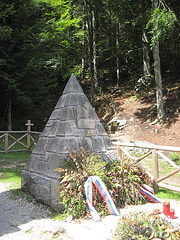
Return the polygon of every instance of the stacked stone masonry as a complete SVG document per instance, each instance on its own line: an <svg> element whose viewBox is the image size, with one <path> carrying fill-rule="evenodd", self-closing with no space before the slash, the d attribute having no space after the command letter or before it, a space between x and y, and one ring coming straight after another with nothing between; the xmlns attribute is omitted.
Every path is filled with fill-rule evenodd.
<svg viewBox="0 0 180 240"><path fill-rule="evenodd" d="M82 147L88 152L94 152L102 157L106 161L111 162L116 158L113 144L112 143L98 117L74 75L72 74L65 88L63 93L49 119L41 135L37 144L32 153L22 174L22 180L21 184L22 190L29 191L37 200L46 204L56 211L61 211L63 207L60 203L60 198L58 188L59 183L58 181L60 175L52 170L60 167L60 163L66 160L68 156L68 147L74 152L77 152Z"/></svg>

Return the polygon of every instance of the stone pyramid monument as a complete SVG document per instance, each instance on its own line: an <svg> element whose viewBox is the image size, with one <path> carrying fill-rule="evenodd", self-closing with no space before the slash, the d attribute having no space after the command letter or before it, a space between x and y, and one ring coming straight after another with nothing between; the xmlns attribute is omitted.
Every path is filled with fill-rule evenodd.
<svg viewBox="0 0 180 240"><path fill-rule="evenodd" d="M32 153L22 174L21 186L22 190L30 192L37 200L46 204L56 211L61 211L62 206L60 203L59 205L60 199L58 188L59 183L58 181L60 175L52 170L60 167L61 161L67 160L68 148L75 152L79 151L80 147L82 147L88 152L94 152L102 157L106 161L112 161L115 157L114 147L104 128L89 101L83 91L75 76L72 74L63 92L63 94L60 98L45 127Z"/></svg>

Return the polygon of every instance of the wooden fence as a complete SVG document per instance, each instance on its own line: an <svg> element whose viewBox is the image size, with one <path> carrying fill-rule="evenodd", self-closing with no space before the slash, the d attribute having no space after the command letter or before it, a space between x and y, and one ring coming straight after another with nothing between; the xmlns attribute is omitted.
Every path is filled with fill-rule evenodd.
<svg viewBox="0 0 180 240"><path fill-rule="evenodd" d="M180 167L178 166L172 161L163 153L164 151L169 152L180 152L180 147L163 146L150 144L148 147L147 144L139 143L126 143L117 141L112 139L114 145L117 151L121 158L124 153L128 158L133 160L135 164L139 164L143 171L147 171L138 163L147 157L152 154L153 175L149 174L152 180L155 192L158 192L159 187L161 187L180 192L180 188L178 187L168 186L160 182L172 176L180 171ZM27 128L27 131L0 131L0 153L4 153L24 151L31 151L31 149L36 143L39 138L40 132L31 131L31 126L33 125L29 119L26 124ZM159 172L158 155L176 169L159 178ZM127 149L127 147L136 148L147 149L149 150L144 156L137 158L131 155ZM18 144L19 147L14 147L15 144Z"/></svg>
<svg viewBox="0 0 180 240"><path fill-rule="evenodd" d="M27 126L27 131L0 131L0 153L4 153L6 154L10 152L31 151L31 149L36 143L41 133L39 132L31 131L31 126L33 125L29 119L25 125ZM16 148L15 146L16 143ZM17 146L18 143L18 148Z"/></svg>
<svg viewBox="0 0 180 240"><path fill-rule="evenodd" d="M129 158L133 160L135 164L139 164L139 165L143 170L147 172L139 163L142 160L146 158L151 154L152 154L152 158L153 174L152 176L150 173L148 173L152 180L155 193L156 192L158 192L159 188L160 187L161 187L175 191L180 192L180 188L179 187L169 186L162 183L159 183L166 179L179 172L180 171L180 167L178 166L163 153L164 151L169 152L180 152L180 147L163 146L159 145L154 145L150 144L148 147L147 144L139 143L128 143L116 141L112 139L113 143L116 148L117 151L121 158L122 158L123 153L124 154ZM174 170L169 173L168 173L161 177L159 177L159 171L158 156L159 156L167 162L173 167L175 168ZM137 158L131 155L127 149L127 147L130 148L136 148L147 149L149 150L144 156Z"/></svg>

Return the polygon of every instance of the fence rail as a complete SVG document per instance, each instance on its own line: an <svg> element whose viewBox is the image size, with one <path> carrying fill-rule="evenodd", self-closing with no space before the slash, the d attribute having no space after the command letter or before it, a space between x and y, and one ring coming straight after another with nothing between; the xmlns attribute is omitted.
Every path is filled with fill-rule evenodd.
<svg viewBox="0 0 180 240"><path fill-rule="evenodd" d="M166 188L175 191L180 192L180 187L169 186L162 183L159 183L166 179L172 176L180 171L180 167L165 155L162 151L173 152L180 152L180 147L163 146L159 145L154 145L150 144L148 147L147 144L139 143L129 143L121 142L112 139L114 145L117 151L121 158L122 158L123 153L124 154L134 161L134 164L139 164L139 165L143 170L147 172L139 163L139 162L147 157L151 154L152 154L152 160L153 176L149 173L148 173L152 180L153 185L155 193L156 192L158 192L160 186L161 187ZM159 156L173 167L175 168L174 170L169 173L168 173L161 177L159 177L159 167L158 156ZM147 149L150 151L143 156L138 158L131 155L127 149L126 148L128 147L139 148L143 149Z"/></svg>
<svg viewBox="0 0 180 240"><path fill-rule="evenodd" d="M179 172L180 171L180 167L176 165L173 161L168 158L162 151L173 152L180 152L180 147L176 147L156 145L149 144L151 145L147 146L147 144L139 143L130 143L120 142L116 140L111 139L117 151L121 158L123 154L127 155L127 156L134 161L134 164L138 164L142 169L144 171L149 174L152 180L155 192L158 192L160 186L161 187L166 188L172 190L180 192L180 188L178 187L168 186L160 182L166 179ZM29 119L26 124L27 128L27 131L0 131L0 153L4 153L6 154L10 152L31 151L31 149L36 143L41 133L35 131L31 131L31 126L33 125ZM159 177L159 169L158 156L159 156L171 165L175 169L169 173L168 173L163 176ZM148 172L138 163L150 155L152 153L152 158L153 176ZM143 149L147 149L150 151L138 158L131 155L127 149L127 147L139 148ZM15 144L18 144L20 148L13 148Z"/></svg>
<svg viewBox="0 0 180 240"><path fill-rule="evenodd" d="M32 131L31 130L31 126L33 125L29 119L25 125L27 126L27 131L0 131L0 153L4 153L6 154L10 152L31 151L31 149L36 143L41 133L40 132ZM18 147L17 147L13 149L13 148L15 144L17 145L18 143Z"/></svg>

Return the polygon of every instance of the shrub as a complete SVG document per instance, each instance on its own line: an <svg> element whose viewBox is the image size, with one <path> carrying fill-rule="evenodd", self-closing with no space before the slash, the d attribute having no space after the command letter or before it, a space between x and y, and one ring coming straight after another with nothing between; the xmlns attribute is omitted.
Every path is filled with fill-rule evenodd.
<svg viewBox="0 0 180 240"><path fill-rule="evenodd" d="M180 165L180 155L175 152L171 153L171 160L173 161L178 165Z"/></svg>
<svg viewBox="0 0 180 240"><path fill-rule="evenodd" d="M166 220L160 217L157 212L152 213L150 214L142 212L134 212L136 213L131 213L123 218L118 224L117 229L115 235L115 240L130 240L134 239L138 240L153 239L162 239L166 240L171 239L177 240L180 236L180 232L176 229L175 229Z"/></svg>
<svg viewBox="0 0 180 240"><path fill-rule="evenodd" d="M63 203L65 207L65 213L71 215L75 218L85 217L89 216L89 211L85 195L84 185L88 177L96 175L104 182L109 192L117 207L123 207L127 204L137 204L148 201L140 194L138 190L138 186L143 183L149 183L149 179L147 175L142 173L137 166L133 166L133 165L126 161L121 165L120 161L115 161L111 164L106 162L102 160L100 156L96 155L93 153L88 154L82 147L77 154L73 153L69 148L69 157L60 168L54 170L61 173L60 184L59 188L60 194L63 199ZM94 187L93 192L93 204L95 208L101 216L107 214L107 210L103 199L98 191Z"/></svg>

